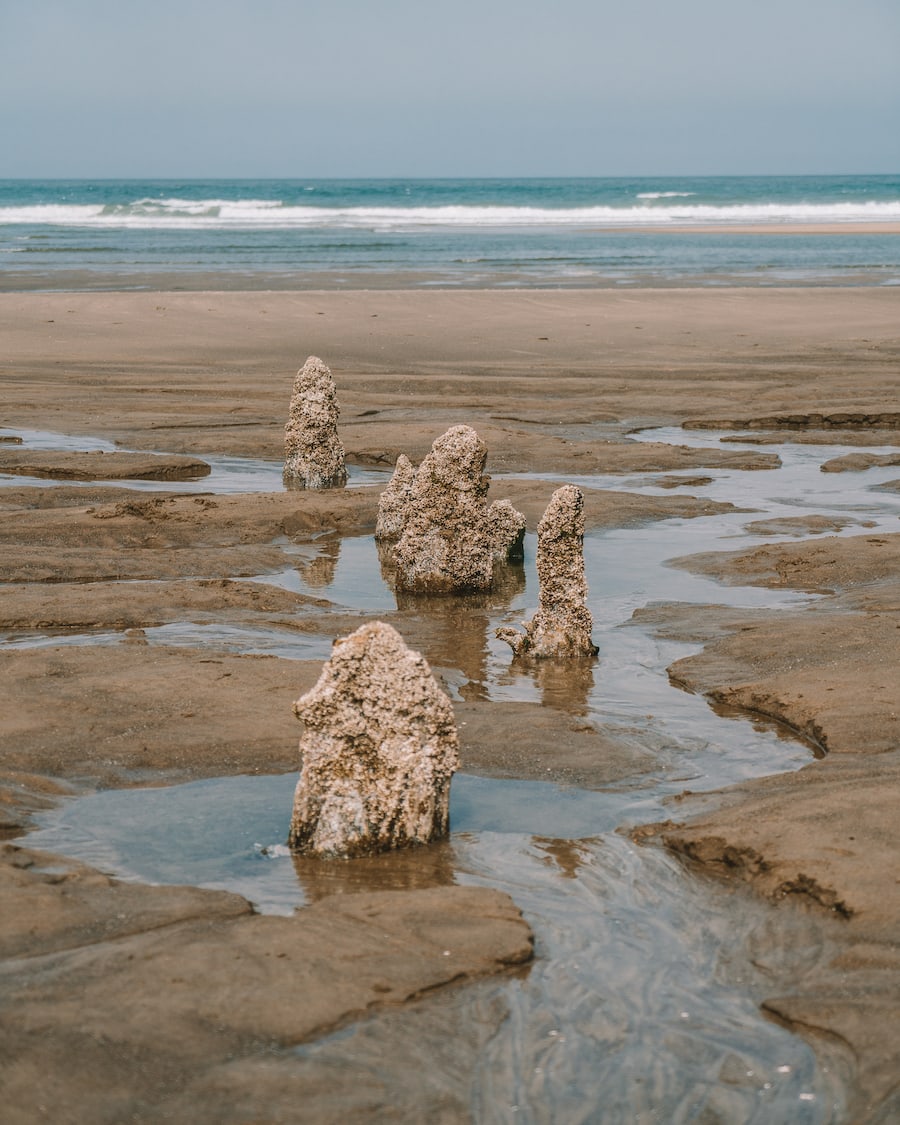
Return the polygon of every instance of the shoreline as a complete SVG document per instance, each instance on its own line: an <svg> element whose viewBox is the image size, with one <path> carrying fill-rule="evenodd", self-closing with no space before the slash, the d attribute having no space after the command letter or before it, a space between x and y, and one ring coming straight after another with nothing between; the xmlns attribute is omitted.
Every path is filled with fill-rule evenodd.
<svg viewBox="0 0 900 1125"><path fill-rule="evenodd" d="M399 450L418 458L449 424L468 420L486 440L495 472L700 471L733 447L687 456L629 441L631 430L653 425L789 416L798 435L823 415L897 413L900 287L708 289L222 292L0 293L0 319L8 346L0 361L0 426L100 435L132 448L279 459L292 375L309 353L322 355L339 381L342 437L355 463L389 467ZM793 995L768 996L768 1011L800 1032L838 1036L860 1056L853 1121L895 1106L896 1059L889 1032L900 1004L889 858L897 779L896 719L897 534L818 539L687 563L752 584L803 589L839 587L820 610L793 614L729 612L694 605L658 615L660 632L703 640L703 652L675 668L685 683L711 700L769 714L827 744L830 756L797 772L754 781L672 807L673 823L641 830L728 880L749 881L762 899L788 895L803 908L784 925L805 941L804 909L839 948L832 961L798 977ZM0 489L4 512L3 571L5 620L72 628L85 623L137 630L172 613L232 621L302 619L307 629L347 628L351 619L292 594L239 581L262 563L278 566L278 539L370 534L375 490L246 498L136 499L87 485L63 498L48 487ZM19 705L0 720L5 766L0 809L14 819L86 781L112 786L252 769L254 761L283 768L294 755L290 699L317 675L317 663L214 656L198 671L184 652L152 650L137 639L126 649L51 649L0 656L0 670ZM628 775L628 754L550 708L514 708L466 701L474 761L519 777L522 765L498 752L510 733L538 773L547 747L573 743L571 768L589 774L599 755L615 755L613 780ZM247 923L235 901L157 892L130 890L143 918L133 939L156 957L174 934L199 965L211 910L222 911L236 936ZM13 864L29 848L26 836L16 839L2 916L13 919L26 901L37 904L49 931L71 942L76 928L54 883L38 884L39 862ZM436 967L449 940L421 952L423 970L405 983L398 965L376 964L349 1009L323 1019L352 1018L353 1004L398 1000L447 981ZM525 960L524 930L509 905L490 898L477 908L503 916L501 939L484 921L483 946L471 951L472 976ZM85 905L77 925L120 893L82 871L64 884L71 901ZM69 1003L62 946L57 998L25 988L21 1005L53 1024L55 1005ZM277 720L254 721L253 706L277 670ZM253 924L254 940L281 957L284 927ZM871 637L879 646L872 668L888 673L876 701L867 696ZM595 521L628 518L623 497L614 496ZM8 970L28 977L28 934ZM237 1049L235 1040L191 1042L198 1053ZM519 485L531 528L542 502ZM676 511L666 499L635 519L661 519ZM448 925L453 897L438 896L430 908ZM102 935L91 930L98 977L104 972ZM900 428L877 430L886 446L900 446ZM166 909L168 922L151 941L154 911ZM114 575L146 582L123 595ZM115 967L125 988L132 970L119 958ZM40 1045L22 1031L23 1058ZM165 578L168 604L151 584ZM284 976L266 978L276 997ZM793 436L780 431L767 453ZM241 943L217 953L227 963ZM802 807L804 836L792 831ZM262 1020L263 1035L285 1034ZM316 916L327 931L328 907Z"/></svg>
<svg viewBox="0 0 900 1125"><path fill-rule="evenodd" d="M691 233L769 235L777 234L794 235L830 235L863 234L867 235L900 234L900 222L861 221L836 223L763 222L755 223L706 223L702 224L674 223L670 225L655 227L621 226L596 229L645 230L649 233Z"/></svg>
<svg viewBox="0 0 900 1125"><path fill-rule="evenodd" d="M587 284L583 276L551 283L545 278L530 279L514 274L486 285L483 278L455 282L444 274L377 272L348 276L346 271L300 275L292 272L239 274L235 271L209 272L110 274L99 272L70 275L62 272L51 280L45 275L35 274L0 277L0 295L100 294L195 293L301 293L428 292L445 294L494 292L553 293L700 291L711 292L733 289L754 291L793 290L900 289L900 277L862 279L836 271L836 276L815 281L805 277L795 282L782 278L763 284L756 278L743 282L736 276L699 275L694 279L636 279L616 280L601 278Z"/></svg>
<svg viewBox="0 0 900 1125"><path fill-rule="evenodd" d="M540 255L522 266L505 268L495 262L481 267L477 260L453 262L434 268L370 268L353 266L316 269L285 268L186 267L182 269L114 267L68 269L8 268L0 274L0 293L204 291L253 292L378 291L400 289L429 291L556 290L566 291L755 288L875 288L900 286L900 274L895 266L872 266L863 271L842 266L805 268L787 265L771 268L771 282L756 265L730 272L696 270L688 274L647 267L639 272L612 263L608 268L580 265L571 271L542 272ZM860 222L834 223L747 223L647 225L623 223L584 227L585 234L636 237L707 237L842 238L857 236L872 240L900 237L900 222ZM17 262L15 254L6 263Z"/></svg>

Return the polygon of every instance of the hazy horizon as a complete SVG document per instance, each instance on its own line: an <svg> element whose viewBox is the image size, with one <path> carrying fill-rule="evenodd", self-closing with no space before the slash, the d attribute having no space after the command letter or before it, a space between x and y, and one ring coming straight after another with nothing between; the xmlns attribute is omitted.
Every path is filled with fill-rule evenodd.
<svg viewBox="0 0 900 1125"><path fill-rule="evenodd" d="M461 181L465 182L567 180L662 180L795 179L891 178L900 176L899 170L856 170L828 172L805 172L699 173L637 173L546 175L410 175L386 173L377 175L305 176L301 174L225 176L213 175L162 175L140 176L136 175L72 176L63 175L41 176L19 175L0 177L1 181L95 183L198 183L222 181L255 183L308 182L396 182Z"/></svg>
<svg viewBox="0 0 900 1125"><path fill-rule="evenodd" d="M389 179L891 174L900 168L900 6L893 0L856 0L850 17L845 0L760 0L750 12L709 0L653 0L628 8L603 0L560 0L551 13L535 0L460 0L448 11L399 0L376 9L360 0L313 0L301 9L287 0L159 0L151 7L132 8L109 0L44 0L38 5L3 5L0 11L0 179Z"/></svg>

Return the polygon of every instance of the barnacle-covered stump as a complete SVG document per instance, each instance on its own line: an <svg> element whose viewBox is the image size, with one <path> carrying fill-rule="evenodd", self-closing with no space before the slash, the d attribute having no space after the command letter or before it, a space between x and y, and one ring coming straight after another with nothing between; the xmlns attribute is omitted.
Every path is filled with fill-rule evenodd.
<svg viewBox="0 0 900 1125"><path fill-rule="evenodd" d="M393 479L381 497L376 537L382 542L398 539L393 554L396 588L403 592L437 594L490 590L492 584L494 563L520 557L525 520L506 500L487 505L485 498L490 482L484 474L486 446L471 427L460 425L451 428L434 442L431 450L414 473L406 457L399 458Z"/></svg>
<svg viewBox="0 0 900 1125"><path fill-rule="evenodd" d="M315 687L295 703L294 711L307 726L300 742L302 770L295 794L289 844L296 851L315 855L350 857L424 843L444 836L448 833L450 783L458 764L458 737L451 702L437 684L424 657L408 648L395 629L376 621L337 641Z"/></svg>
<svg viewBox="0 0 900 1125"><path fill-rule="evenodd" d="M524 623L524 633L508 625L498 629L496 635L511 646L515 656L550 657L594 657L598 651L591 638L592 618L586 605L587 587L585 576L583 545L584 532L583 493L574 485L566 485L554 492L539 524L536 562L539 582L539 608L530 622Z"/></svg>
<svg viewBox="0 0 900 1125"><path fill-rule="evenodd" d="M318 357L310 356L295 378L290 405L289 419L285 427L285 456L283 479L286 486L292 488L320 489L343 485L347 479L344 448L337 431L339 412L334 379L328 367Z"/></svg>

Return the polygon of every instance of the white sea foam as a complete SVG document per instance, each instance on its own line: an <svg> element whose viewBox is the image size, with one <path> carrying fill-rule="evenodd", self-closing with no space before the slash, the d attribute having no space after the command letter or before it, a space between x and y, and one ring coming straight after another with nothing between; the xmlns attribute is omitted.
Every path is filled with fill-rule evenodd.
<svg viewBox="0 0 900 1125"><path fill-rule="evenodd" d="M695 196L696 192L684 191L657 191L655 192L648 192L638 193L636 198L641 199L654 199L677 198L683 198Z"/></svg>
<svg viewBox="0 0 900 1125"><path fill-rule="evenodd" d="M433 227L438 228L607 227L622 226L658 228L674 225L833 224L837 223L900 222L900 200L833 203L786 203L715 205L674 202L675 193L646 193L645 200L672 199L666 204L564 208L452 205L425 207L355 207L337 208L283 205L280 201L256 199L230 200L142 199L127 204L95 205L47 204L0 208L0 224L11 225L151 229L273 229L334 228L389 231Z"/></svg>

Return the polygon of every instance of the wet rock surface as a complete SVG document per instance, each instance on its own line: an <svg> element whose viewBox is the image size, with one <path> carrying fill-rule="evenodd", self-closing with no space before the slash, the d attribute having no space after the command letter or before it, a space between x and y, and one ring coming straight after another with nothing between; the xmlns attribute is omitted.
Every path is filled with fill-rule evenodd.
<svg viewBox="0 0 900 1125"><path fill-rule="evenodd" d="M395 542L401 538L405 529L409 513L410 495L415 477L415 469L406 454L401 454L398 458L390 481L379 497L375 536L380 541Z"/></svg>
<svg viewBox="0 0 900 1125"><path fill-rule="evenodd" d="M895 466L900 464L900 452L889 454L861 453L847 455L827 461L821 467L822 472L860 472L872 467Z"/></svg>
<svg viewBox="0 0 900 1125"><path fill-rule="evenodd" d="M71 453L43 450L15 450L0 449L0 473L60 480L161 480L184 481L205 477L210 471L209 464L195 457L121 452L89 452Z"/></svg>
<svg viewBox="0 0 900 1125"><path fill-rule="evenodd" d="M486 514L487 534L492 550L492 557L494 562L503 564L509 561L521 562L524 557L524 537L526 529L525 517L514 508L510 499L491 502Z"/></svg>

